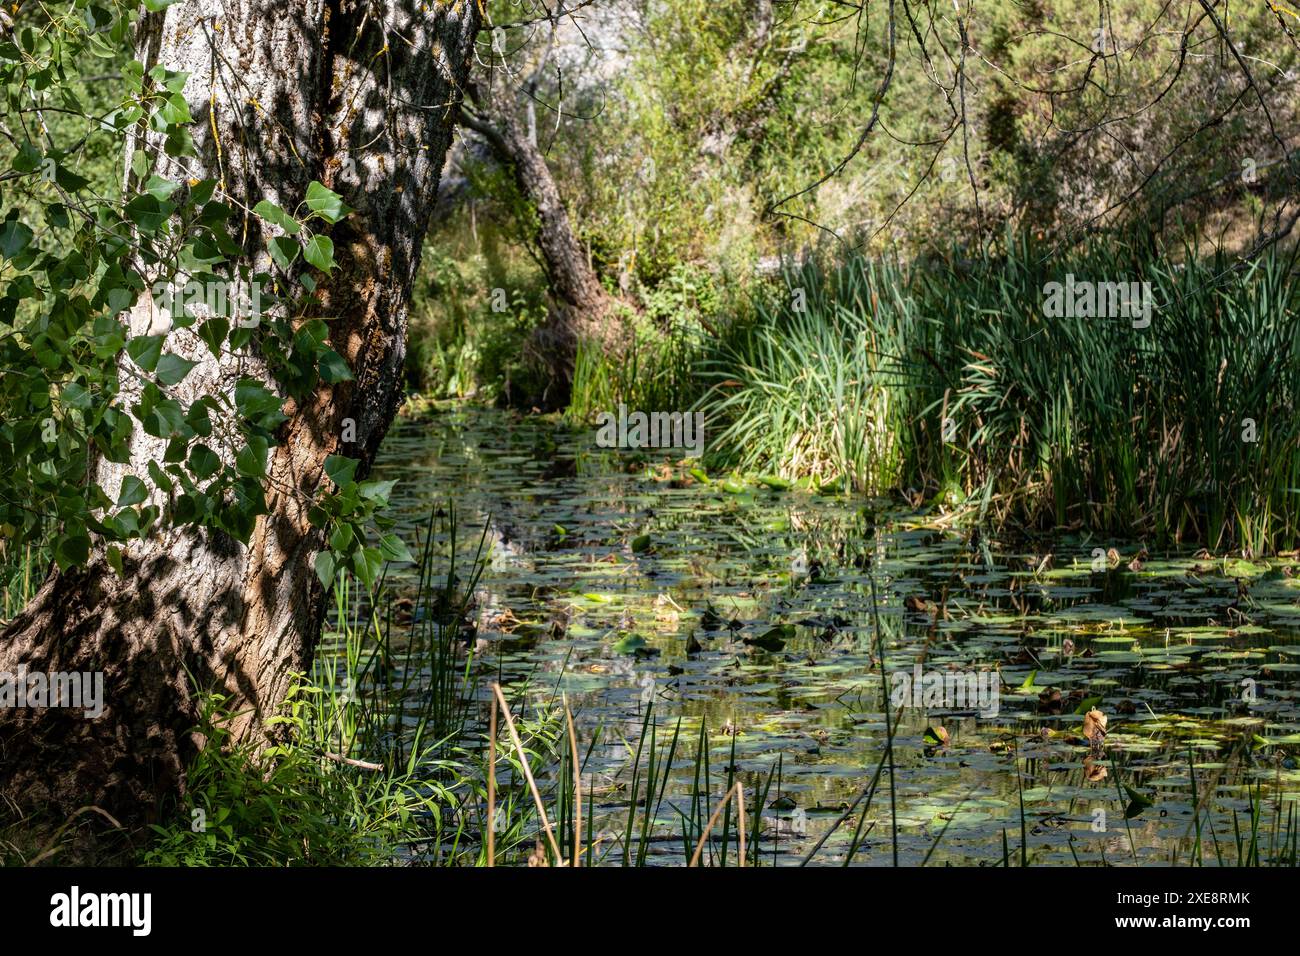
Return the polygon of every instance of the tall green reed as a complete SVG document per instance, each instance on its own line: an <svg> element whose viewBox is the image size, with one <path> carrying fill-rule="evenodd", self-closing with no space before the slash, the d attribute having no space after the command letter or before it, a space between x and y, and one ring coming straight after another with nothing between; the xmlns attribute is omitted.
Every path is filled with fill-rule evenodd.
<svg viewBox="0 0 1300 956"><path fill-rule="evenodd" d="M970 261L948 258L903 264L852 257L825 267L809 264L786 271L779 287L757 301L753 315L737 321L700 369L712 385L704 400L713 458L724 467L824 479L844 474L858 492L876 493L911 487L937 498L955 483L964 497L993 501L993 517L1043 529L1066 526L1258 552L1296 546L1300 520L1300 418L1293 414L1300 391L1300 326L1297 322L1296 253L1271 252L1252 263L1151 250L1150 244L1111 237L1056 257L1026 237L1010 238L999 256ZM1045 287L1068 276L1097 283L1148 282L1153 303L1150 326L1140 329L1127 317L1050 317L1044 312Z"/></svg>

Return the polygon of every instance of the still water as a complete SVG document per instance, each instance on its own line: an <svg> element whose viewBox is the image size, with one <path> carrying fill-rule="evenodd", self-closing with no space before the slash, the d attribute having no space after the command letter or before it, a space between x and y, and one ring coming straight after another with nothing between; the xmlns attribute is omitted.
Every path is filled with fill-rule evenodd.
<svg viewBox="0 0 1300 956"><path fill-rule="evenodd" d="M750 814L760 801L759 853L763 862L793 866L824 838L811 863L841 864L852 844L854 865L931 865L1224 863L1294 861L1300 788L1298 699L1300 586L1285 558L1251 563L1205 555L1144 555L1140 543L1074 537L1016 542L973 533L938 510L690 475L696 462L601 449L594 433L494 410L458 407L399 422L384 444L376 477L398 480L394 510L412 533L436 510L454 502L469 553L487 526L486 567L475 595L477 666L543 706L565 697L573 710L584 755L584 783L605 860L622 860L634 757L642 751L635 831L647 863L681 864L691 846L683 832L716 804L731 777L743 782ZM650 707L659 762L672 753L671 773L641 841ZM707 787L696 754L703 724L708 743ZM884 707L881 651L893 705ZM853 802L879 777L869 801Z"/></svg>

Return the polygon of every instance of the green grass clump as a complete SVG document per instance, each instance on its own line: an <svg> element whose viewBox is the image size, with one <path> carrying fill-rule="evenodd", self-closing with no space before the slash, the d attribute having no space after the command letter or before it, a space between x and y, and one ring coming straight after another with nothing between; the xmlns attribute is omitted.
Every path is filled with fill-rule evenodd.
<svg viewBox="0 0 1300 956"><path fill-rule="evenodd" d="M846 475L862 493L914 487L933 500L941 490L960 487L957 498L992 502L995 517L1042 529L1068 526L1260 552L1294 546L1300 521L1300 422L1293 413L1300 393L1300 330L1296 318L1295 254L1273 252L1247 264L1219 255L1200 260L1186 250L1177 260L1143 243L1110 239L1058 257L1027 239L1010 241L1002 254L972 262L953 259L898 265L853 257L831 267L787 270L780 287L757 302L753 316L736 323L702 370L713 382L705 401L711 451L720 464L792 477ZM1043 313L1044 285L1069 275L1096 282L1148 282L1155 302L1149 328L1135 328L1129 318L1050 318Z"/></svg>

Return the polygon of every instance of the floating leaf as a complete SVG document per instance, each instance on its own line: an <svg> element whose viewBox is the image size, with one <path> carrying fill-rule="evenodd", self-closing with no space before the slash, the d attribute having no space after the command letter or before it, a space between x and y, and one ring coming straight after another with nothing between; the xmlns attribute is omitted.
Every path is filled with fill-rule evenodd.
<svg viewBox="0 0 1300 956"><path fill-rule="evenodd" d="M618 654L634 654L646 648L647 644L646 640L638 634L632 633L623 637L613 645L613 651Z"/></svg>
<svg viewBox="0 0 1300 956"><path fill-rule="evenodd" d="M932 747L944 747L948 745L950 737L948 731L940 725L928 727L924 733L922 738L925 744Z"/></svg>

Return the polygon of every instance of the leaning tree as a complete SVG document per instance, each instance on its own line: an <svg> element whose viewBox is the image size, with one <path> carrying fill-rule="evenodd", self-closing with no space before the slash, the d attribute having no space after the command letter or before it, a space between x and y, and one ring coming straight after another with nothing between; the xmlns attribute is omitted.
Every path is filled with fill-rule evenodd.
<svg viewBox="0 0 1300 956"><path fill-rule="evenodd" d="M52 542L55 565L29 605L0 633L0 673L102 673L105 710L96 720L71 707L0 709L0 795L22 806L66 811L94 804L128 824L148 818L161 795L177 791L193 740L198 692L224 696L235 741L259 740L284 699L293 674L306 669L322 624L324 588L344 566L365 581L403 548L393 536L376 538L366 518L385 501L386 485L363 479L400 401L408 302L483 13L480 0L144 0L143 5L75 0L23 10L0 24L0 67L9 97L2 132L14 157L11 177L30 201L6 204L0 239L0 347L7 372L1 391L0 459L9 463L0 492L0 525L11 541L41 534ZM95 71L132 43L121 104L108 115L89 117L89 135L108 131L126 142L121 195L99 195L77 169L80 144L56 141L51 116L88 113L69 75L87 60Z"/></svg>

